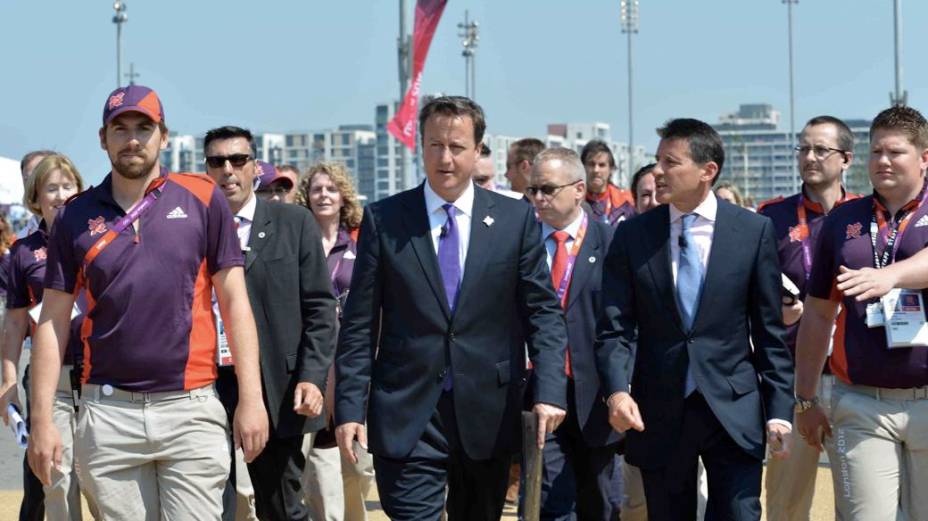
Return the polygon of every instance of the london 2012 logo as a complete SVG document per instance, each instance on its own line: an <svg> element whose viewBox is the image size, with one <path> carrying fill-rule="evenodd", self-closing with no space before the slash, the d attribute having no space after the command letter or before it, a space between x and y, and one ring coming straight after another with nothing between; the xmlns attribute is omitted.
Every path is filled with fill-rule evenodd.
<svg viewBox="0 0 928 521"><path fill-rule="evenodd" d="M107 229L104 217L100 216L94 219L88 219L88 229L91 237L96 235L105 233Z"/></svg>
<svg viewBox="0 0 928 521"><path fill-rule="evenodd" d="M109 98L108 103L108 107L110 111L120 106L124 103L125 92L120 92L113 95Z"/></svg>
<svg viewBox="0 0 928 521"><path fill-rule="evenodd" d="M848 240L857 238L861 237L862 225L860 222L852 224L847 225L846 232L846 239Z"/></svg>

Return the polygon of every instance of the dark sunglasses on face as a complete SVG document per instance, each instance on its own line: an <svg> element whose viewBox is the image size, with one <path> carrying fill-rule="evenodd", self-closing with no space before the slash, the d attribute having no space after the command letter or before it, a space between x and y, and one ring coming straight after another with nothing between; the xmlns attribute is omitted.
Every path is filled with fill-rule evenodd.
<svg viewBox="0 0 928 521"><path fill-rule="evenodd" d="M526 192L531 196L533 196L540 192L545 196L550 197L554 195L564 188L568 186L574 185L580 182L580 180L560 185L552 185L530 186L526 187Z"/></svg>
<svg viewBox="0 0 928 521"><path fill-rule="evenodd" d="M212 168L222 168L227 160L233 167L243 167L248 161L252 159L252 156L248 154L233 154L226 156L208 156L205 160L207 165Z"/></svg>

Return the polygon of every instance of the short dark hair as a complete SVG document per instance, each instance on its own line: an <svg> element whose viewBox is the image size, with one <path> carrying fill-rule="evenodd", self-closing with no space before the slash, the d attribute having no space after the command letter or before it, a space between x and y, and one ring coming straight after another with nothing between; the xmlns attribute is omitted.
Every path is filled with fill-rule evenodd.
<svg viewBox="0 0 928 521"><path fill-rule="evenodd" d="M847 152L853 152L854 140L852 132L845 122L838 118L827 115L821 115L813 118L808 121L804 128L829 124L835 126L838 134L838 147Z"/></svg>
<svg viewBox="0 0 928 521"><path fill-rule="evenodd" d="M243 138L247 140L251 148L254 149L254 139L252 133L247 129L234 126L225 126L208 130L204 138L203 147L204 153L209 150L209 146L213 141L237 138Z"/></svg>
<svg viewBox="0 0 928 521"><path fill-rule="evenodd" d="M583 148L580 155L581 162L586 165L588 160L601 153L607 153L609 162L611 169L615 169L616 165L615 159L612 151L608 144L601 140L595 139L586 143Z"/></svg>
<svg viewBox="0 0 928 521"><path fill-rule="evenodd" d="M27 165L34 159L38 157L46 157L52 155L56 155L56 152L51 150L46 149L37 150L31 151L24 155L21 160L20 165L22 174L25 174L25 170Z"/></svg>
<svg viewBox="0 0 928 521"><path fill-rule="evenodd" d="M536 138L522 138L512 143L508 152L508 163L520 163L524 160L533 163L535 158L540 152L546 148L544 142Z"/></svg>
<svg viewBox="0 0 928 521"><path fill-rule="evenodd" d="M481 143L481 147L480 156L486 158L491 157L492 151L490 147L487 143Z"/></svg>
<svg viewBox="0 0 928 521"><path fill-rule="evenodd" d="M711 162L717 163L718 171L712 182L713 185L718 181L724 161L724 150L721 138L717 132L708 124L700 120L689 118L679 118L668 121L663 127L656 130L661 140L683 139L687 141L691 158L695 163L704 164Z"/></svg>
<svg viewBox="0 0 928 521"><path fill-rule="evenodd" d="M638 169L633 176L631 181L630 190L632 194L633 198L636 202L638 197L637 186L641 179L646 175L650 173L656 165L655 163L650 163Z"/></svg>
<svg viewBox="0 0 928 521"><path fill-rule="evenodd" d="M424 141L424 133L425 125L429 118L436 114L459 117L469 116L473 122L474 136L474 142L478 145L482 142L486 127L486 123L483 109L475 102L467 97L459 96L441 96L430 100L419 112L419 125L421 137Z"/></svg>
<svg viewBox="0 0 928 521"><path fill-rule="evenodd" d="M905 106L894 106L879 113L873 121L870 127L871 141L876 130L888 130L902 133L914 145L919 148L928 148L928 123L922 114L916 109Z"/></svg>

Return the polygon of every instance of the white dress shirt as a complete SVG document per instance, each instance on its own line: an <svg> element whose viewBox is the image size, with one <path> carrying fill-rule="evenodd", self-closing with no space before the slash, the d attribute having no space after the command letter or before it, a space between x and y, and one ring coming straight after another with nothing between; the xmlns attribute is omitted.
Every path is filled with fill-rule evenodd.
<svg viewBox="0 0 928 521"><path fill-rule="evenodd" d="M546 258L549 269L551 268L553 262L553 258L556 253L557 244L552 235L554 232L559 230L546 223L542 223L541 237L544 243L546 251ZM563 229L569 236L565 244L565 248L570 252L578 233L584 217L584 213L581 208L576 219Z"/></svg>
<svg viewBox="0 0 928 521"><path fill-rule="evenodd" d="M697 250L702 268L703 276L705 277L709 253L711 249L718 206L718 202L714 193L710 190L707 197L691 212L697 215L689 229L694 245ZM670 215L670 236L671 262L674 285L676 283L680 250L679 239L682 232L682 218L685 214L670 203L669 207ZM791 422L780 419L770 419L766 424L777 423L791 429Z"/></svg>
<svg viewBox="0 0 928 521"><path fill-rule="evenodd" d="M457 200L452 203L456 211L455 218L459 236L459 257L462 279L464 274L464 270L470 235L475 191L472 183L468 183L466 189ZM441 230L449 216L442 206L448 202L434 192L427 180L424 184L424 192L425 204L429 220L429 224L433 245L437 255Z"/></svg>
<svg viewBox="0 0 928 521"><path fill-rule="evenodd" d="M256 207L256 197L253 192L245 205L235 214L234 219L237 224L236 232L239 238L242 251L247 251L250 238L252 224L254 220L254 216Z"/></svg>

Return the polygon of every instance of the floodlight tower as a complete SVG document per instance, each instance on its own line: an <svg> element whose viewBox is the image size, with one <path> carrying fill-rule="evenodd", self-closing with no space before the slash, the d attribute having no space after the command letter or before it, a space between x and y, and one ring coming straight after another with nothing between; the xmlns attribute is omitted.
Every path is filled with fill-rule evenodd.
<svg viewBox="0 0 928 521"><path fill-rule="evenodd" d="M469 19L469 12L465 9L465 18L464 22L457 25L459 31L458 35L462 40L463 49L462 54L465 59L465 93L468 98L475 99L475 78L476 74L475 63L475 55L479 40L478 27L478 23Z"/></svg>
<svg viewBox="0 0 928 521"><path fill-rule="evenodd" d="M634 139L633 134L633 70L632 35L638 33L639 27L639 4L638 0L621 0L620 5L620 15L621 29L622 33L627 35L628 69L628 165L627 176L631 177L633 170Z"/></svg>
<svg viewBox="0 0 928 521"><path fill-rule="evenodd" d="M121 86L122 75L121 70L121 39L122 25L128 21L128 16L126 12L127 8L126 3L120 0L116 0L113 5L115 12L112 21L116 26L116 46L117 88Z"/></svg>

